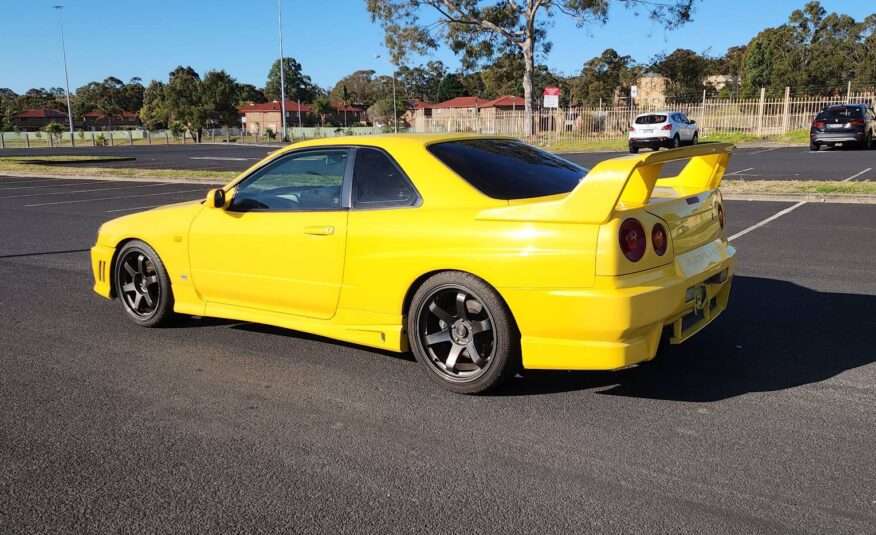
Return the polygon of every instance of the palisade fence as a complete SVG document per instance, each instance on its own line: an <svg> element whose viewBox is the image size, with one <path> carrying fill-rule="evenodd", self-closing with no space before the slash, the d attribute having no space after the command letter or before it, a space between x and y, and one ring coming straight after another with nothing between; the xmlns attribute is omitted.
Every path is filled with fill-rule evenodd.
<svg viewBox="0 0 876 535"><path fill-rule="evenodd" d="M127 129L111 131L78 131L73 134L72 139L76 146L162 145L179 144L189 144L197 142L188 131L176 136L168 130L159 130ZM55 136L41 132L0 132L0 148L26 148L71 147L71 136L68 131ZM270 137L264 132L247 132L240 128L222 128L202 129L199 142L228 143L279 143L282 137L277 133ZM323 127L287 127L287 135L291 141L300 141L306 139L383 133L387 130L382 127L346 127L327 126Z"/></svg>
<svg viewBox="0 0 876 535"><path fill-rule="evenodd" d="M533 112L531 136L525 134L526 117L523 110L486 112L482 111L478 114L459 114L446 117L421 117L414 121L414 132L468 132L514 136L550 146L552 141L561 142L595 140L619 140L626 139L630 124L637 114L656 111L675 111L683 113L697 123L701 139L719 135L732 134L762 138L775 138L799 129L808 129L816 114L828 105L847 103L864 103L876 107L876 93L867 92L844 97L760 98L739 100L723 99L708 99L694 103L668 104L662 108L632 106L620 107L588 107L561 109L541 109Z"/></svg>

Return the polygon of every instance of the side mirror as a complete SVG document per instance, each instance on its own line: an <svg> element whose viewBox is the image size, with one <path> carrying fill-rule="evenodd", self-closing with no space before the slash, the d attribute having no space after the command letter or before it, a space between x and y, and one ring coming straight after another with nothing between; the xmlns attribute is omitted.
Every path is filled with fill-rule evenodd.
<svg viewBox="0 0 876 535"><path fill-rule="evenodd" d="M207 207L212 208L221 208L225 207L226 202L225 191L220 188L218 189L210 190L207 194L206 203Z"/></svg>

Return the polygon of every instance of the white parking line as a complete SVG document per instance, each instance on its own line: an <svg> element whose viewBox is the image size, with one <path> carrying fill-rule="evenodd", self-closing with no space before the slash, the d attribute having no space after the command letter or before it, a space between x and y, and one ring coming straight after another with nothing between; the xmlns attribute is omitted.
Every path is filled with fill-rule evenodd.
<svg viewBox="0 0 876 535"><path fill-rule="evenodd" d="M198 157L190 157L190 159L195 160L211 160L234 161L240 161L257 160L261 160L258 158L236 157L225 157L203 156Z"/></svg>
<svg viewBox="0 0 876 535"><path fill-rule="evenodd" d="M77 203L94 202L112 200L132 198L147 197L163 195L181 194L185 193L202 192L209 190L209 188L200 188L200 189L166 192L125 196L88 199L42 203L26 205L24 207L36 207L52 205L69 204Z"/></svg>
<svg viewBox="0 0 876 535"><path fill-rule="evenodd" d="M0 197L0 199L9 199L29 197L39 196L60 195L74 194L78 193L95 192L112 190L125 189L145 188L150 187L156 187L172 185L171 183L160 183L158 184L150 184L134 186L119 186L115 187L90 189L67 191L43 193L36 193L17 195L6 196Z"/></svg>
<svg viewBox="0 0 876 535"><path fill-rule="evenodd" d="M782 216L787 214L806 203L806 201L802 201L792 206L782 210L775 214L729 237L727 241L732 241L752 231L765 225L770 222L775 220Z"/></svg>
<svg viewBox="0 0 876 535"><path fill-rule="evenodd" d="M94 181L89 181L85 182L81 182L70 184L62 184L40 185L25 186L4 188L0 188L0 192L10 190L30 189L53 188L67 187L82 186L86 186L90 184L94 184ZM107 181L103 183L117 183L120 181Z"/></svg>
<svg viewBox="0 0 876 535"><path fill-rule="evenodd" d="M872 170L872 168L867 168L849 177L842 180L842 182L848 182Z"/></svg>
<svg viewBox="0 0 876 535"><path fill-rule="evenodd" d="M753 152L747 153L745 154L748 155L752 155L759 154L771 151L776 150L781 147L773 147L775 148L770 148Z"/></svg>
<svg viewBox="0 0 876 535"><path fill-rule="evenodd" d="M755 168L747 168L745 169L729 173L725 173L724 176L730 176L743 173L749 171L753 170Z"/></svg>
<svg viewBox="0 0 876 535"><path fill-rule="evenodd" d="M108 210L104 213L114 213L128 211L144 210L152 208L160 207L161 206L165 206L163 203L158 205L140 206L141 207L125 208Z"/></svg>

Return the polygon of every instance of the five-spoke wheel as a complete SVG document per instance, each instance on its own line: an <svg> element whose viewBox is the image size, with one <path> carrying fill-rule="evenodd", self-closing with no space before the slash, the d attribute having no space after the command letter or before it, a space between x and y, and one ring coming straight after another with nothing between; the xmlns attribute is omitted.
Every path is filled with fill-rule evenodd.
<svg viewBox="0 0 876 535"><path fill-rule="evenodd" d="M456 392L477 393L495 386L514 373L519 359L519 339L509 311L496 292L481 280L469 274L457 272L442 272L428 279L415 294L408 318L409 339L415 356L429 371L430 376L444 386Z"/></svg>
<svg viewBox="0 0 876 535"><path fill-rule="evenodd" d="M131 241L126 244L117 255L114 272L115 291L129 317L142 326L157 326L167 321L172 315L173 301L170 285L165 269L156 252L146 243L139 241Z"/></svg>

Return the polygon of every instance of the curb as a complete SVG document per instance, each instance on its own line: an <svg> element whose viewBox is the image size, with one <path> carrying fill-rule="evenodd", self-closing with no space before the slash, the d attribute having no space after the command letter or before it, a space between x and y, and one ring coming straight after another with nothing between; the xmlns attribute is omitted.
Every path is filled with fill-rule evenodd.
<svg viewBox="0 0 876 535"><path fill-rule="evenodd" d="M726 200L743 201L763 201L786 202L829 203L838 204L876 204L876 195L856 194L827 194L805 193L736 193L722 192L722 196Z"/></svg>
<svg viewBox="0 0 876 535"><path fill-rule="evenodd" d="M205 177L179 178L174 178L147 176L86 176L58 175L49 173L15 172L0 171L0 177L33 178L80 180L111 181L116 182L145 182L184 183L190 183L220 185L224 185L230 182L230 180L220 180L215 178Z"/></svg>

